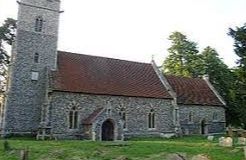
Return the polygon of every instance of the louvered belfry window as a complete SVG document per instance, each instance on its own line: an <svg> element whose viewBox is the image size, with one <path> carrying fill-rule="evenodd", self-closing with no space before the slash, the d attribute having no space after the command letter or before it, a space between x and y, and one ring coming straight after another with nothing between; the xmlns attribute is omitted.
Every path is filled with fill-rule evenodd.
<svg viewBox="0 0 246 160"><path fill-rule="evenodd" d="M42 32L43 28L43 25L44 21L42 17L40 16L36 18L35 23L35 31L38 32Z"/></svg>

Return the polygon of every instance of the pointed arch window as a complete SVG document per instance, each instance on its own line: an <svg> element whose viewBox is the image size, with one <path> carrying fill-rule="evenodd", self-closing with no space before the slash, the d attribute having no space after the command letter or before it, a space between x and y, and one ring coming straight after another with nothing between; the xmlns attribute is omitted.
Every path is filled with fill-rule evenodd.
<svg viewBox="0 0 246 160"><path fill-rule="evenodd" d="M150 129L154 129L155 127L155 114L154 109L151 109L148 115L148 128Z"/></svg>
<svg viewBox="0 0 246 160"><path fill-rule="evenodd" d="M38 32L42 32L43 28L43 25L44 21L42 17L40 16L36 18L35 23L35 31Z"/></svg>
<svg viewBox="0 0 246 160"><path fill-rule="evenodd" d="M218 114L219 113L215 112L213 114L213 121L218 121Z"/></svg>
<svg viewBox="0 0 246 160"><path fill-rule="evenodd" d="M193 123L194 115L195 114L191 111L189 112L188 121L189 123Z"/></svg>
<svg viewBox="0 0 246 160"><path fill-rule="evenodd" d="M121 108L119 114L123 122L123 129L126 129L126 113L125 108Z"/></svg>
<svg viewBox="0 0 246 160"><path fill-rule="evenodd" d="M175 110L174 116L175 114L175 124L179 124L178 123L179 116L178 118L179 115L177 107Z"/></svg>
<svg viewBox="0 0 246 160"><path fill-rule="evenodd" d="M78 111L76 107L75 106L73 107L72 108L69 112L69 129L77 129L78 127Z"/></svg>
<svg viewBox="0 0 246 160"><path fill-rule="evenodd" d="M34 61L35 63L39 63L39 53L35 53L34 56Z"/></svg>

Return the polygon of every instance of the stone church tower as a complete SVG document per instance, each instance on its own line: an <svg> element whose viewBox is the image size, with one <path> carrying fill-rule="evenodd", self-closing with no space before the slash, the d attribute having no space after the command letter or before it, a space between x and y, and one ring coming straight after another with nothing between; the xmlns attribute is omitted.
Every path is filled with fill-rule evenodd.
<svg viewBox="0 0 246 160"><path fill-rule="evenodd" d="M4 119L2 123L2 127L5 134L11 133L16 134L29 134L37 130L41 122L45 121L44 113L45 99L47 99L48 75L49 70L55 70L56 68L57 51L58 31L60 8L60 0L18 0L19 7L17 29L17 35L15 45L13 48L12 62L10 68L10 76L6 103L5 101Z"/></svg>

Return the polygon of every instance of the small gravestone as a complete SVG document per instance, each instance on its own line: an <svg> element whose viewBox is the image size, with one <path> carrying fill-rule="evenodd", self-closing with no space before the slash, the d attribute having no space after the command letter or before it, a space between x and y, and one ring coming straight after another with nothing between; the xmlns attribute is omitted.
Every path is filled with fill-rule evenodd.
<svg viewBox="0 0 246 160"><path fill-rule="evenodd" d="M228 129L228 135L229 137L233 137L233 130L230 126Z"/></svg>
<svg viewBox="0 0 246 160"><path fill-rule="evenodd" d="M219 146L228 147L232 147L233 143L233 141L231 137L227 137L227 138L222 137L220 138L219 139Z"/></svg>
<svg viewBox="0 0 246 160"><path fill-rule="evenodd" d="M220 137L219 140L219 146L223 146L223 144L225 137Z"/></svg>
<svg viewBox="0 0 246 160"><path fill-rule="evenodd" d="M246 138L242 137L238 137L238 144L241 145L246 145Z"/></svg>
<svg viewBox="0 0 246 160"><path fill-rule="evenodd" d="M231 137L228 137L224 139L224 146L227 147L232 147L233 143L233 141Z"/></svg>
<svg viewBox="0 0 246 160"><path fill-rule="evenodd" d="M209 136L207 137L208 141L213 141L214 140L214 136Z"/></svg>
<svg viewBox="0 0 246 160"><path fill-rule="evenodd" d="M208 156L200 154L201 155L197 155L191 158L193 159L190 160L210 160L208 157Z"/></svg>

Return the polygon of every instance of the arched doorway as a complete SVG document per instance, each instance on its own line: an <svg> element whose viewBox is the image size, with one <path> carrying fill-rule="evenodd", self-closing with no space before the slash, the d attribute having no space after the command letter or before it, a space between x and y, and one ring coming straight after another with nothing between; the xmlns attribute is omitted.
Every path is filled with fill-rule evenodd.
<svg viewBox="0 0 246 160"><path fill-rule="evenodd" d="M207 134L207 127L206 120L204 118L201 122L201 134L204 134L202 135Z"/></svg>
<svg viewBox="0 0 246 160"><path fill-rule="evenodd" d="M105 121L102 125L102 141L113 141L114 139L114 125L112 121L112 120L109 119Z"/></svg>

